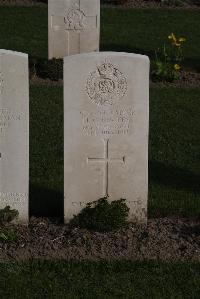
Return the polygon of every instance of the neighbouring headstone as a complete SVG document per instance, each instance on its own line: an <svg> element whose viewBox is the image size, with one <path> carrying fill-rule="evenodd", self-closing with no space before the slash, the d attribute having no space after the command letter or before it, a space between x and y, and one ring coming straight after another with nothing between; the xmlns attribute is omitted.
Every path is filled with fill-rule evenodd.
<svg viewBox="0 0 200 299"><path fill-rule="evenodd" d="M49 59L56 58L62 58L69 55L88 52L99 51L100 20L100 0L48 0L48 10L49 44Z"/></svg>
<svg viewBox="0 0 200 299"><path fill-rule="evenodd" d="M28 55L12 51L0 50L0 209L2 209L9 205L13 209L17 209L19 213L19 222L28 222L28 193L29 171L29 100L28 67Z"/></svg>
<svg viewBox="0 0 200 299"><path fill-rule="evenodd" d="M146 222L147 216L148 174L148 137L149 115L149 60L146 56L124 53L103 52L77 55L64 58L64 157L64 186L65 192L64 206L65 222L67 222L90 202L106 196L111 200L116 200L122 198L126 199L130 210L129 220L139 222Z"/></svg>

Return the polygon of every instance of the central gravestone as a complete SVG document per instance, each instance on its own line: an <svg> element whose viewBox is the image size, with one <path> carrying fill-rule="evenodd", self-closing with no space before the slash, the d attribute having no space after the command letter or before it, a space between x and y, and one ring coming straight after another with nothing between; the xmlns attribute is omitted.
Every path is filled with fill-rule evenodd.
<svg viewBox="0 0 200 299"><path fill-rule="evenodd" d="M65 56L75 54L95 51L99 51L99 42L100 20L100 0L49 0L48 3L49 32L49 59L56 58L62 58Z"/></svg>
<svg viewBox="0 0 200 299"><path fill-rule="evenodd" d="M19 222L28 222L28 193L29 171L29 98L28 75L28 55L16 52L4 50L0 50L0 210L9 205L12 209L17 209L19 213Z"/></svg>
<svg viewBox="0 0 200 299"><path fill-rule="evenodd" d="M148 171L148 134L149 112L149 60L146 56L123 53L102 52L98 53L83 54L64 58L64 110L65 118L64 131L65 143L64 148L65 162L65 183L65 221L67 222L90 202L106 196L109 200L126 199L130 210L130 221L145 222L147 215Z"/></svg>

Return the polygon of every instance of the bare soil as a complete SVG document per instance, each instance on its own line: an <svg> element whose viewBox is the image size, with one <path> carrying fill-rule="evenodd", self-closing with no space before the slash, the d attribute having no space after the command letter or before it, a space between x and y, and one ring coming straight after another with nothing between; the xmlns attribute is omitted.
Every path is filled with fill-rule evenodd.
<svg viewBox="0 0 200 299"><path fill-rule="evenodd" d="M192 71L188 71L182 70L180 74L180 79L177 80L171 83L169 82L153 82L150 78L150 86L167 87L178 87L183 88L188 87L200 87L200 73ZM63 80L61 79L57 80L59 81L55 81L48 79L43 79L35 75L30 77L30 84L33 85L38 85L57 86L62 86L63 84Z"/></svg>
<svg viewBox="0 0 200 299"><path fill-rule="evenodd" d="M200 74L199 72L189 71L182 70L180 73L180 77L179 79L174 81L175 82L152 82L150 79L150 84L151 86L155 86L164 87L162 86L171 87L178 87L182 88L189 87L200 87Z"/></svg>
<svg viewBox="0 0 200 299"><path fill-rule="evenodd" d="M31 77L30 80L30 84L33 85L39 85L54 86L62 86L63 84L63 79L55 80L57 81L49 79L44 79L37 76L33 76L35 77Z"/></svg>
<svg viewBox="0 0 200 299"><path fill-rule="evenodd" d="M47 3L42 2L44 1L28 0L0 0L0 6L31 6L35 5L39 6L43 5L47 5Z"/></svg>
<svg viewBox="0 0 200 299"><path fill-rule="evenodd" d="M171 261L175 260L190 261L200 261L200 219L189 219L167 218L149 219L147 226L136 226L130 223L128 227L116 232L103 233L95 232L91 232L87 230L78 228L70 229L69 226L57 223L53 223L49 220L44 218L31 218L29 226L18 226L8 225L7 229L15 229L19 237L17 243L11 243L0 240L0 261L4 261L38 259L90 260L118 260L122 259L141 260L155 260Z"/></svg>
<svg viewBox="0 0 200 299"><path fill-rule="evenodd" d="M187 9L194 8L199 8L199 3L197 6L197 0L196 2L191 0L187 0L182 2L181 5L172 5L174 4L167 5L165 2L165 4L160 1L152 0L128 0L126 4L125 4L122 6L137 8L177 8Z"/></svg>

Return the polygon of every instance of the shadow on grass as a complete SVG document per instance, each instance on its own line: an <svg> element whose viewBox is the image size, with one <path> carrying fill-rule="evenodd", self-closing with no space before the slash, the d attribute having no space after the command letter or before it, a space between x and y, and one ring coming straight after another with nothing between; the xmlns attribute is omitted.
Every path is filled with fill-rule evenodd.
<svg viewBox="0 0 200 299"><path fill-rule="evenodd" d="M197 175L192 172L188 170L183 169L171 166L167 166L164 164L160 162L154 161L149 161L149 176L151 181L158 183L165 186L171 187L177 189L195 192L200 194L200 175Z"/></svg>
<svg viewBox="0 0 200 299"><path fill-rule="evenodd" d="M184 59L184 63L183 64L187 67L191 69L192 67L192 69L198 71L196 72L200 72L200 59L191 58L187 57L188 58Z"/></svg>
<svg viewBox="0 0 200 299"><path fill-rule="evenodd" d="M29 213L31 218L31 216L40 217L54 217L58 218L62 221L63 221L64 201L64 197L63 193L55 190L45 189L47 188L37 186L35 185L30 185L30 189L29 194L30 194L29 205Z"/></svg>
<svg viewBox="0 0 200 299"><path fill-rule="evenodd" d="M199 183L200 179L200 175L196 175L190 171L179 168L176 168L172 166L167 166L162 163L155 161L149 161L149 173L150 181L155 182L159 184L179 190L191 191L197 194L200 194L200 187ZM64 207L63 209L64 201L64 197L63 193L58 191L41 187L34 185L30 185L30 216L43 217L53 217L58 218L63 222L63 215ZM155 213L159 215L158 207L156 207L157 212Z"/></svg>

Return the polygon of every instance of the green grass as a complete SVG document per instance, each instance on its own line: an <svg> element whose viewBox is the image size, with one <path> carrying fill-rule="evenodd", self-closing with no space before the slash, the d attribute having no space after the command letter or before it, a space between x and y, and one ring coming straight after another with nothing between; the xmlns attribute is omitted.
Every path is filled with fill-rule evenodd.
<svg viewBox="0 0 200 299"><path fill-rule="evenodd" d="M47 8L43 7L0 7L0 48L5 49L13 50L27 53L32 56L41 57L47 57L48 49L48 15Z"/></svg>
<svg viewBox="0 0 200 299"><path fill-rule="evenodd" d="M200 16L200 11L172 10L162 9L158 10L146 9L130 9L108 8L101 8L101 50L123 51L144 54L154 57L154 51L163 44L165 38L172 32L187 38L185 53L186 60L185 64L194 68L200 71L200 24L199 20ZM5 48L25 52L32 56L47 58L48 47L47 18L47 7L0 7L0 48Z"/></svg>
<svg viewBox="0 0 200 299"><path fill-rule="evenodd" d="M107 263L109 262L67 262L33 261L28 263L18 263L0 264L0 297L3 299L16 299L20 298L27 299L61 298L77 299L84 298L89 299L97 298L102 299L119 298L134 299L132 298L173 299L198 299L200 296L200 264L177 263L173 264L169 263L145 262L134 262L128 261Z"/></svg>
<svg viewBox="0 0 200 299"><path fill-rule="evenodd" d="M158 10L154 9L115 9L107 8L102 11L101 18L101 50L123 51L148 55L151 59L154 58L155 50L163 46L163 44L167 39L169 33L173 32L179 36L186 36L187 42L185 45L185 64L198 70L200 70L200 24L199 20L200 16L200 11L173 10L161 9Z"/></svg>
<svg viewBox="0 0 200 299"><path fill-rule="evenodd" d="M200 141L198 137L200 134L200 123L199 119L200 109L199 101L200 97L200 89L159 88L151 89L150 98L150 140L149 163L150 180L149 189L149 209L150 215L170 215L168 214L197 215L200 213L200 184Z"/></svg>
<svg viewBox="0 0 200 299"><path fill-rule="evenodd" d="M130 298L195 299L200 298L200 264L188 263L134 262L129 261L113 262L65 262L39 261L35 260L24 263L0 263L0 298L5 299L53 298L66 299L84 298L88 299L99 298ZM200 214L200 162L200 122L199 118L200 112L200 89L161 88L151 88L150 93L150 131L149 164L149 217L161 215L183 215L187 216ZM48 216L59 216L63 214L63 96L62 87L56 86L44 86L34 85L30 89L30 214ZM144 54L154 57L154 50L161 46L168 34L172 32L186 37L187 41L185 50L186 66L200 71L200 11L170 10L155 10L103 8L101 12L101 50L123 51ZM0 48L8 49L27 53L32 57L47 58L47 7L0 7ZM5 230L1 237L14 239L15 234L7 236Z"/></svg>
<svg viewBox="0 0 200 299"><path fill-rule="evenodd" d="M200 126L199 122L200 108L199 102L200 94L200 89L161 88L153 88L150 92L150 139L149 162L149 216L162 215L171 215L176 214L190 216L200 214L200 189L199 185L200 177L200 162L199 164L200 142L197 136L200 136ZM32 86L30 92L31 103L30 130L30 179L31 189L30 196L32 213L37 213L39 209L42 214L49 213L53 215L62 215L63 197L63 102L62 87L58 87Z"/></svg>
<svg viewBox="0 0 200 299"><path fill-rule="evenodd" d="M0 263L0 298L5 299L63 298L67 299L84 298L88 299L99 298L108 299L113 298L192 299L200 298L200 265L189 263L133 262L129 261L108 263L104 262L54 262L30 261L26 263ZM200 155L200 123L199 119L200 111L200 89L161 88L151 88L150 93L150 136L149 159L149 217L161 215L198 215L200 211L200 165L199 161ZM31 86L30 92L30 214L46 216L63 216L63 98L62 87L49 86ZM101 50L123 51L144 54L154 57L154 50L161 46L168 34L172 32L187 37L185 52L185 65L200 71L200 11L170 10L151 10L103 8L101 12ZM47 59L47 7L0 7L0 48L8 49L27 53L32 57ZM4 232L3 238L14 238Z"/></svg>
<svg viewBox="0 0 200 299"><path fill-rule="evenodd" d="M200 110L199 105L200 89L160 88L152 88L150 96L150 146L149 165L150 170L149 193L149 216L174 214L195 215L200 212L200 189L199 185L200 177L199 160L200 144L198 139L200 135L199 114ZM32 214L37 214L40 209L40 215L63 215L63 96L61 87L33 86L30 91L31 100L30 121L30 209ZM101 50L125 51L146 54L153 58L155 49L161 45L164 39L170 32L174 32L187 38L185 53L186 57L186 65L193 67L198 70L200 69L200 24L199 20L200 11L194 10L154 10L107 8L103 7L101 13ZM0 7L0 47L24 52L41 59L47 58L47 7Z"/></svg>

